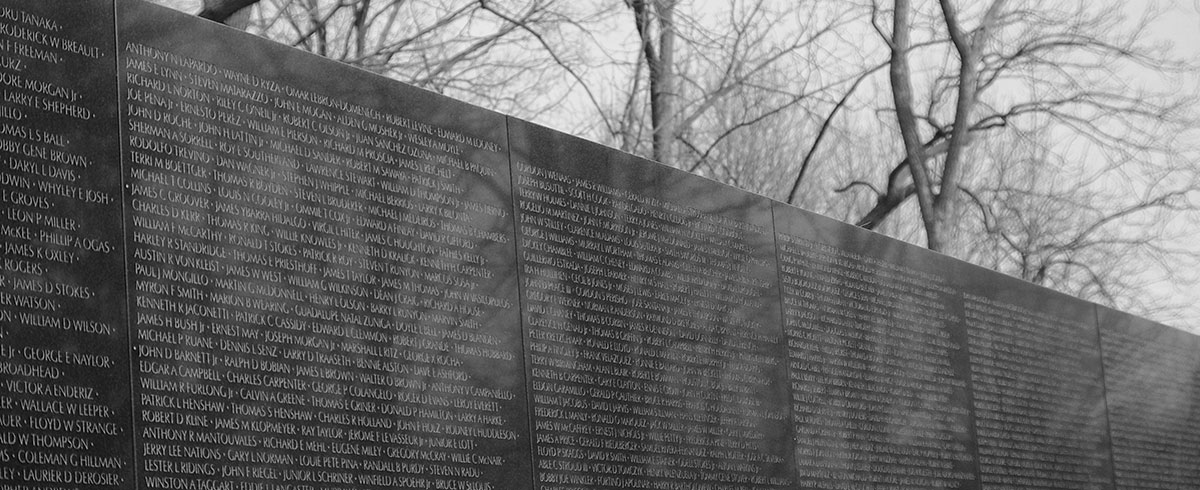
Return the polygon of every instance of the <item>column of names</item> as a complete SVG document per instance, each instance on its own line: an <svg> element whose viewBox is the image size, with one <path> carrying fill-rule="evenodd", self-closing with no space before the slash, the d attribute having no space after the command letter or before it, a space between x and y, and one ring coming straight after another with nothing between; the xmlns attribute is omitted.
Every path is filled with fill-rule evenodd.
<svg viewBox="0 0 1200 490"><path fill-rule="evenodd" d="M497 143L131 41L124 46L123 74L130 191L135 341L140 465L147 488L209 487L266 490L311 485L326 488L429 488L487 490L506 473L507 456L522 437L509 414L519 402L516 379L490 383L487 373L520 372L520 359L506 332L516 325L493 325L488 319L515 308L515 292L497 289L495 250L511 251L511 236L496 226L510 214L501 198L491 202L470 195L472 180L508 177L465 156L474 152L502 153Z"/></svg>
<svg viewBox="0 0 1200 490"><path fill-rule="evenodd" d="M1068 489L1098 489L1111 487L1107 443L1107 427L1096 335L1090 309L1063 307L1037 311L1005 301L963 293L970 347L975 417L980 458L980 478L984 488L1015 489L1043 486ZM1071 310L1079 313L1073 318L1067 315Z"/></svg>
<svg viewBox="0 0 1200 490"><path fill-rule="evenodd" d="M1117 488L1172 489L1188 488L1200 479L1200 462L1195 457L1200 451L1200 393L1200 344L1193 335L1108 311L1108 321L1101 321L1101 337L1111 439L1114 478Z"/></svg>
<svg viewBox="0 0 1200 490"><path fill-rule="evenodd" d="M121 279L120 180L116 149L103 135L116 123L104 104L113 95L111 34L62 14L80 12L88 7L27 1L18 8L0 5L0 358L0 486L7 488L120 488L128 485L132 475L128 441L128 374Z"/></svg>
<svg viewBox="0 0 1200 490"><path fill-rule="evenodd" d="M957 365L965 347L952 333L959 319L950 307L952 292L944 278L900 264L781 232L778 236L781 273L798 468L798 484L810 488L849 490L875 488L956 488L974 479L974 458L970 444L969 416L965 398L966 382Z"/></svg>
<svg viewBox="0 0 1200 490"><path fill-rule="evenodd" d="M778 361L772 351L779 335L746 312L759 312L772 293L771 283L755 274L766 264L748 246L747 235L767 233L763 228L555 171L516 162L516 187L525 312L527 318L533 404L536 479L543 489L609 488L774 488L787 484L783 455L770 452L786 414L771 398Z"/></svg>

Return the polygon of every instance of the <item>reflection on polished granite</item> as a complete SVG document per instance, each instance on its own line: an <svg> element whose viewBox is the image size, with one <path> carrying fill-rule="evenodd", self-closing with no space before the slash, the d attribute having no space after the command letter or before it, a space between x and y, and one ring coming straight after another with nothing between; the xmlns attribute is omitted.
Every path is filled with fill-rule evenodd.
<svg viewBox="0 0 1200 490"><path fill-rule="evenodd" d="M1197 337L1075 299L565 134L466 104L136 0L0 1L0 185L4 274L0 282L0 480L17 487L299 490L310 488L566 489L571 488L1090 488L1190 488L1200 476L1200 400Z"/></svg>

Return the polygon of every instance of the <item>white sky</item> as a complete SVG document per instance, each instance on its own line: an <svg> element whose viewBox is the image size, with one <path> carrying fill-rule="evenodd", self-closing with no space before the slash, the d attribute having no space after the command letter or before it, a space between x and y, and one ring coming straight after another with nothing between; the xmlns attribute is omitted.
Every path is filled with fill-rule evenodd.
<svg viewBox="0 0 1200 490"><path fill-rule="evenodd" d="M1135 12L1142 8L1153 6L1165 9L1165 14L1154 23L1154 34L1167 41L1171 41L1180 53L1189 52L1200 57L1200 0L1175 0L1166 2L1147 2L1129 1L1125 4L1127 9Z"/></svg>
<svg viewBox="0 0 1200 490"><path fill-rule="evenodd" d="M1189 57L1195 64L1200 65L1200 0L1143 1L1129 0L1125 6L1131 18L1137 18L1139 14L1149 8L1163 8L1163 15L1155 20L1151 25L1150 34L1158 40L1171 43L1176 54ZM1200 304L1193 303L1191 309L1181 321L1173 322L1174 326L1200 334ZM1200 230L1192 230L1192 239L1180 246L1200 253ZM1171 294L1181 294L1185 298L1200 300L1200 285L1193 285L1191 290L1170 291ZM1200 271L1192 271L1193 275Z"/></svg>

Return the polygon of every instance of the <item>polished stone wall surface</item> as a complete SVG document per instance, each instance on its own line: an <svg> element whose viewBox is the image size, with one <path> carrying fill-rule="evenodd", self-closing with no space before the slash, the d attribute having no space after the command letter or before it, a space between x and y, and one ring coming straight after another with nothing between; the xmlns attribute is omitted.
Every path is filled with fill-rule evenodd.
<svg viewBox="0 0 1200 490"><path fill-rule="evenodd" d="M118 64L130 209L128 258L135 337L134 408L143 485L169 488L172 477L207 486L231 480L283 484L364 488L472 488L481 481L502 489L526 485L529 480L529 437L513 243L508 151L504 117L340 66L182 15L169 15L140 3L120 2Z"/></svg>
<svg viewBox="0 0 1200 490"><path fill-rule="evenodd" d="M102 2L69 6L61 2L4 2L0 9L0 263L0 485L15 488L104 488L133 486L129 366L131 362L125 304L120 151L117 106L113 103L116 82L113 26L96 20L112 18L112 4Z"/></svg>
<svg viewBox="0 0 1200 490"><path fill-rule="evenodd" d="M0 484L7 488L105 488L299 490L312 488L557 489L609 488L1018 489L1192 488L1200 476L1200 345L1195 336L1103 308L552 130L471 106L136 0L0 1L0 253Z"/></svg>
<svg viewBox="0 0 1200 490"><path fill-rule="evenodd" d="M971 362L972 403L983 488L1018 489L1034 487L1092 489L1113 488L1108 421L1094 306L1062 294L1029 287L1015 278L985 276L962 263L958 274Z"/></svg>
<svg viewBox="0 0 1200 490"><path fill-rule="evenodd" d="M781 348L769 201L521 121L511 120L519 254L530 375L537 481L546 488L668 488L673 485L719 489L788 487L790 447Z"/></svg>
<svg viewBox="0 0 1200 490"><path fill-rule="evenodd" d="M784 314L799 485L803 488L975 488L977 459L969 403L967 344L962 327L962 308L952 284L954 261L830 219L778 204L775 213Z"/></svg>
<svg viewBox="0 0 1200 490"><path fill-rule="evenodd" d="M1139 318L1105 308L1099 308L1100 335L1103 348L1103 365L1108 396L1108 413L1111 429L1113 467L1117 488L1192 488L1200 479L1200 401L1200 340L1193 335L1167 328Z"/></svg>

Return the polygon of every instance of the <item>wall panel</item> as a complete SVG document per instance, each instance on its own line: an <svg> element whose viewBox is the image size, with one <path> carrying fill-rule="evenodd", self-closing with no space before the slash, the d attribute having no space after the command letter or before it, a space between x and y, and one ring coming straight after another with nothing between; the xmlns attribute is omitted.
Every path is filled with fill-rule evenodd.
<svg viewBox="0 0 1200 490"><path fill-rule="evenodd" d="M130 459L130 408L128 336L121 222L122 196L115 106L110 102L115 91L112 8L109 3L3 2L0 11L0 274L0 483L17 487L112 487L131 484L134 472Z"/></svg>

